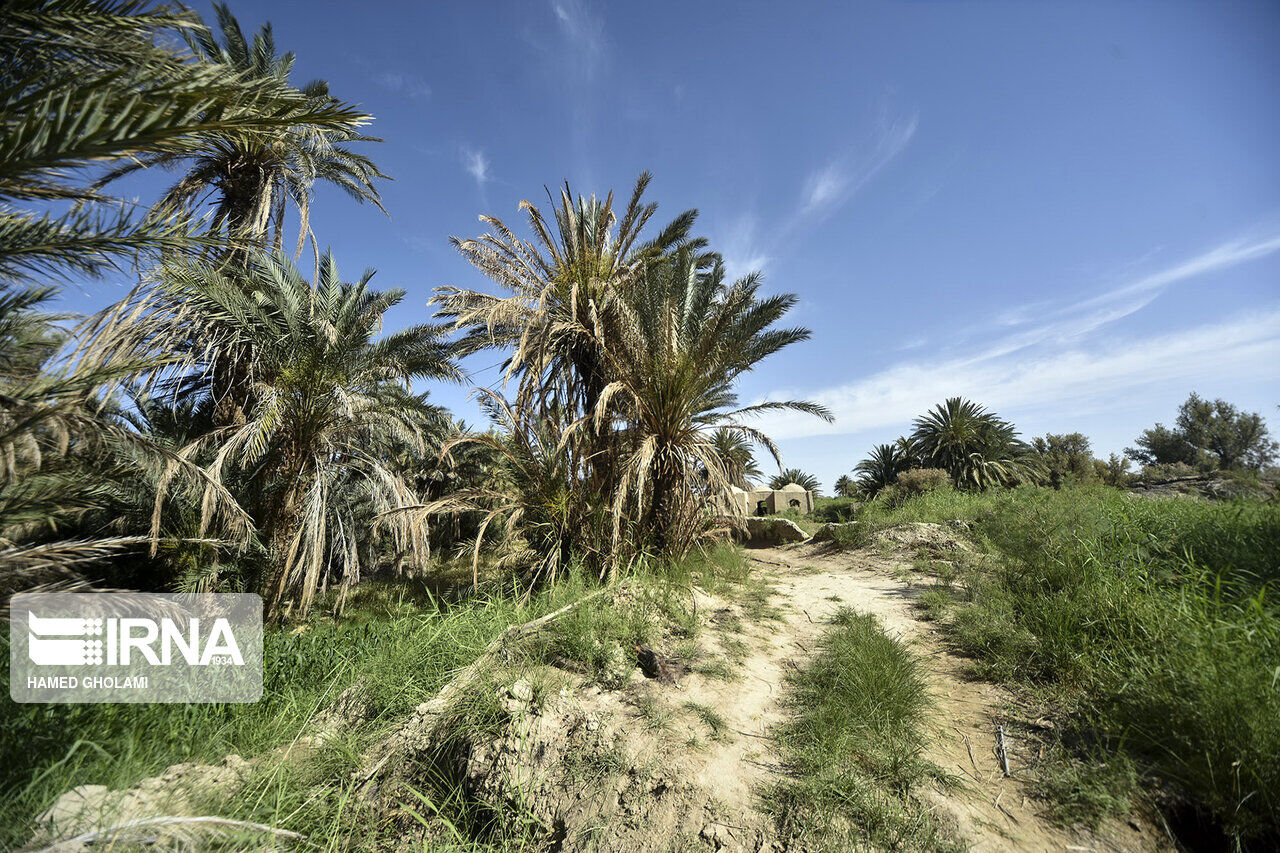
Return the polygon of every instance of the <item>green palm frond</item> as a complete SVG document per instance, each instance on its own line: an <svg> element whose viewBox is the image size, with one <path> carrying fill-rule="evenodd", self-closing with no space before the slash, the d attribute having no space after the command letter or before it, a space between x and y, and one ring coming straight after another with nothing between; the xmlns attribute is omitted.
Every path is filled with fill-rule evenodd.
<svg viewBox="0 0 1280 853"><path fill-rule="evenodd" d="M187 217L141 217L131 208L114 202L83 176L87 167L127 162L125 170L175 157L194 156L216 143L261 144L301 125L318 135L327 130L352 134L368 117L339 101L313 98L270 77L255 78L225 64L199 63L165 45L164 35L176 29L188 31L199 23L189 13L154 3L117 0L12 0L0 17L0 46L7 60L0 69L0 276L11 279L73 272L94 274L143 250L172 251L211 245L215 241ZM75 203L70 211L23 211L10 205L24 201Z"/></svg>
<svg viewBox="0 0 1280 853"><path fill-rule="evenodd" d="M910 458L904 454L900 445L892 444L875 445L868 457L857 464L854 470L859 475L857 485L866 495L873 496L896 481L899 474L911 467Z"/></svg>

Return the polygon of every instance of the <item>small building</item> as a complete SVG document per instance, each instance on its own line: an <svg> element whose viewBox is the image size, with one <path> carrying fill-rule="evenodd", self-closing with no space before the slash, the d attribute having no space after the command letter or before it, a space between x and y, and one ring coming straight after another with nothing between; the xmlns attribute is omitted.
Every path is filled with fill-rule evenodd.
<svg viewBox="0 0 1280 853"><path fill-rule="evenodd" d="M748 490L732 487L731 493L735 511L744 516L761 516L781 514L789 510L804 514L812 512L814 505L812 492L795 483L789 483L779 489L755 488Z"/></svg>

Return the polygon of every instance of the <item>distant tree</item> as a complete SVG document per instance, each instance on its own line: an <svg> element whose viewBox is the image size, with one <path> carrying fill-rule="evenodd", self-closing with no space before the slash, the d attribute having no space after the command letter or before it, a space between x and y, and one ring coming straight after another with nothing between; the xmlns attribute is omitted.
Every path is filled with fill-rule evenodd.
<svg viewBox="0 0 1280 853"><path fill-rule="evenodd" d="M1040 476L1039 460L1029 446L1018 438L1017 430L1013 425L976 403L954 396L914 421L915 429L911 436L930 465L947 471L956 487L983 489L991 485L1012 485L1024 482L1035 482Z"/></svg>
<svg viewBox="0 0 1280 853"><path fill-rule="evenodd" d="M1204 460L1202 456L1181 431L1157 423L1154 427L1144 430L1135 441L1135 447L1125 448L1125 456L1141 465L1164 465L1180 463L1191 465Z"/></svg>
<svg viewBox="0 0 1280 853"><path fill-rule="evenodd" d="M1108 486L1119 487L1126 486L1129 478L1129 459L1112 452L1107 460L1093 459L1094 474L1097 479Z"/></svg>
<svg viewBox="0 0 1280 853"><path fill-rule="evenodd" d="M835 493L838 497L849 498L856 496L858 489L858 484L854 479L847 475L842 475L835 481L834 488Z"/></svg>
<svg viewBox="0 0 1280 853"><path fill-rule="evenodd" d="M1259 413L1245 413L1223 399L1205 400L1193 392L1180 408L1176 423L1178 429L1192 446L1216 459L1218 466L1224 469L1246 468L1257 469L1273 460L1280 447L1271 437L1265 422Z"/></svg>
<svg viewBox="0 0 1280 853"><path fill-rule="evenodd" d="M900 453L899 447L903 440L899 438L899 443L891 444L880 444L873 447L868 457L860 461L855 468L855 472L859 475L857 484L860 490L869 496L873 496L896 481L899 474L908 469L907 459Z"/></svg>
<svg viewBox="0 0 1280 853"><path fill-rule="evenodd" d="M817 495L821 489L819 480L815 476L794 468L784 469L770 480L769 485L770 489L780 489L788 484L793 483L801 486Z"/></svg>
<svg viewBox="0 0 1280 853"><path fill-rule="evenodd" d="M1048 434L1043 437L1035 437L1030 444L1040 457L1048 485L1059 489L1064 483L1089 481L1096 477L1093 458L1088 438L1079 432L1065 434Z"/></svg>
<svg viewBox="0 0 1280 853"><path fill-rule="evenodd" d="M711 444L725 472L726 477L732 485L745 489L750 481L760 478L762 473L755 461L751 443L746 436L735 430L722 427L711 433Z"/></svg>
<svg viewBox="0 0 1280 853"><path fill-rule="evenodd" d="M1208 465L1225 469L1249 468L1258 469L1273 461L1280 447L1272 438L1260 414L1244 412L1222 399L1208 400L1193 392L1180 407L1174 428L1170 429L1159 423L1143 432L1135 442L1136 447L1125 449L1126 456L1144 465L1184 463L1190 465Z"/></svg>

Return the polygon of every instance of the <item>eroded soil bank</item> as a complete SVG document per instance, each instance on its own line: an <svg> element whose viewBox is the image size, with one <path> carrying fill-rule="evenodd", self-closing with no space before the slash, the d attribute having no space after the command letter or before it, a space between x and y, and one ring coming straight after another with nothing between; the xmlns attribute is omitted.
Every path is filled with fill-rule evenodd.
<svg viewBox="0 0 1280 853"><path fill-rule="evenodd" d="M784 699L788 672L806 666L831 616L843 607L875 615L890 635L907 643L923 662L934 704L924 755L948 777L911 793L962 847L977 850L1154 850L1168 847L1162 833L1143 820L1111 820L1096 831L1056 826L1033 793L1042 748L1017 734L1036 724L1000 687L969 677L970 662L954 653L916 600L923 585L912 582L912 557L916 550L965 547L933 524L886 531L873 548L845 552L810 543L747 550L748 559L773 588L766 609L694 591L702 630L687 672L671 683L646 678L635 668L623 684L602 688L570 673L544 690L521 679L500 695L511 718L498 736L469 743L459 763L459 783L499 811L531 814L555 849L656 851L694 849L741 851L816 849L780 834L766 795L790 773L770 735L789 713ZM659 642L659 651L670 651L681 642L679 629ZM400 767L415 763L412 755L394 763Z"/></svg>

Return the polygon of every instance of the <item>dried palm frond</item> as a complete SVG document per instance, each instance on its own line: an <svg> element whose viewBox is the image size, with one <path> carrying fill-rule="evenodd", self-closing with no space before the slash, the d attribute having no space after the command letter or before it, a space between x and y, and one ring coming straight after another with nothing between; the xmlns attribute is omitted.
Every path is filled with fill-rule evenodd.
<svg viewBox="0 0 1280 853"><path fill-rule="evenodd" d="M207 850L210 844L224 843L236 839L270 837L275 841L304 841L306 837L300 833L254 822L211 816L163 816L135 820L89 831L38 849L37 853L56 853L79 850L94 846L143 846L153 850Z"/></svg>

